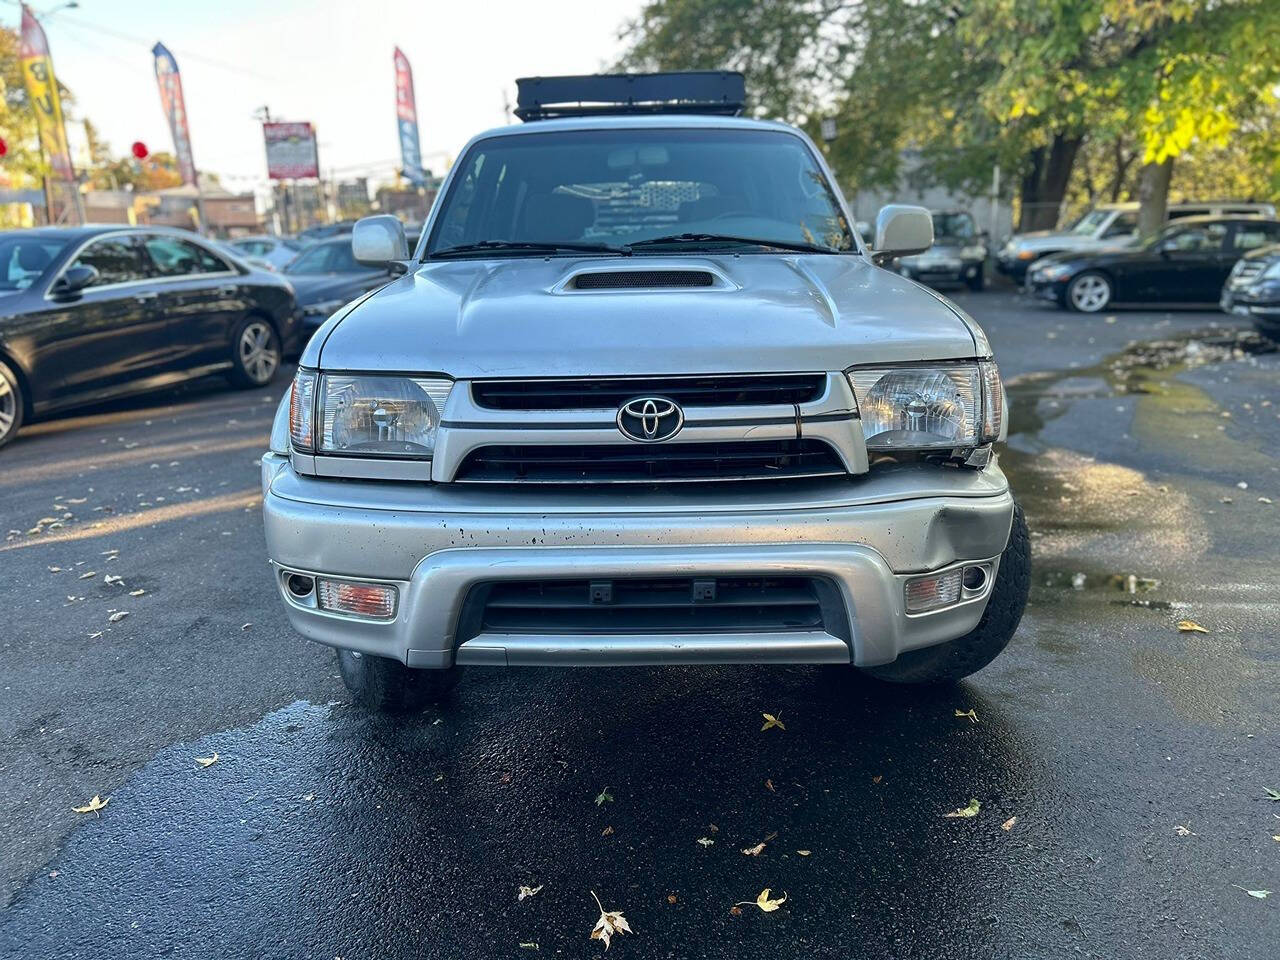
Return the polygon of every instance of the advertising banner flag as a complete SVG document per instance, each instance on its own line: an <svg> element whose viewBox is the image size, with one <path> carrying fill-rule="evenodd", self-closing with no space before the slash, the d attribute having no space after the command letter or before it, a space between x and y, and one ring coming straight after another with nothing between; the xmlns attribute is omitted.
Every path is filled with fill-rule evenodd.
<svg viewBox="0 0 1280 960"><path fill-rule="evenodd" d="M20 58L25 87L37 115L40 141L54 175L62 180L73 181L74 175L70 158L59 91L44 31L28 7L22 4Z"/></svg>
<svg viewBox="0 0 1280 960"><path fill-rule="evenodd" d="M196 174L179 69L173 56L162 43L158 43L151 49L155 59L155 71L163 109L171 130L180 175L184 183L197 185Z"/></svg>
<svg viewBox="0 0 1280 960"><path fill-rule="evenodd" d="M313 125L307 122L268 122L263 124L269 178L279 180L318 178L319 174L316 134Z"/></svg>
<svg viewBox="0 0 1280 960"><path fill-rule="evenodd" d="M425 174L422 167L416 104L411 66L403 52L397 46L394 50L394 59L396 82L396 106L403 173L404 177L416 186L425 184Z"/></svg>

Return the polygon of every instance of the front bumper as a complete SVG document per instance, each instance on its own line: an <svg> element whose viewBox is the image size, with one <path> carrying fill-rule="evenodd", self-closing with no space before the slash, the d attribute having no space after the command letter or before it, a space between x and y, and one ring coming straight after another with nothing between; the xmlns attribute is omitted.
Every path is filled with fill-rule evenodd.
<svg viewBox="0 0 1280 960"><path fill-rule="evenodd" d="M1034 258L1020 258L1004 253L996 255L995 263L997 271L1020 283L1025 279L1028 270Z"/></svg>
<svg viewBox="0 0 1280 960"><path fill-rule="evenodd" d="M951 284L960 284L972 282L982 270L983 262L978 260L947 259L943 260L923 260L916 258L907 258L900 263L900 272L906 277L928 284L946 283Z"/></svg>
<svg viewBox="0 0 1280 960"><path fill-rule="evenodd" d="M1070 278L1064 278L1051 280L1043 279L1037 279L1033 277L1028 279L1025 290L1036 299L1052 302L1060 305L1066 303L1066 290Z"/></svg>
<svg viewBox="0 0 1280 960"><path fill-rule="evenodd" d="M1246 287L1234 288L1229 284L1223 289L1220 300L1220 308L1227 313L1251 318L1259 331L1275 339L1280 332L1280 290L1273 286L1268 288Z"/></svg>
<svg viewBox="0 0 1280 960"><path fill-rule="evenodd" d="M972 630L981 617L1012 522L1013 497L996 463L980 471L913 465L876 470L876 476L797 483L679 485L636 491L537 488L517 491L464 485L342 481L299 476L285 459L269 453L263 460L265 530L276 583L291 623L303 635L322 644L390 657L415 667L443 668L457 663L576 664L755 662L848 662L868 666L891 662L903 651L951 640ZM848 629L823 633L664 634L616 632L568 636L483 634L459 639L459 621L471 587L505 580L692 576L805 576L834 584L842 601ZM399 600L393 619L374 621L323 611L290 596L283 579L290 572L394 584ZM992 563L984 590L936 612L906 614L903 589L910 575L943 570L965 561Z"/></svg>

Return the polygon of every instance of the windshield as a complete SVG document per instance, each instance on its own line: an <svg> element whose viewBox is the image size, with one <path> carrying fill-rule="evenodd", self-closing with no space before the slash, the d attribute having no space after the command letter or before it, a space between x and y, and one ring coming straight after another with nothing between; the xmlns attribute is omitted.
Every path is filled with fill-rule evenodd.
<svg viewBox="0 0 1280 960"><path fill-rule="evenodd" d="M649 251L668 253L696 250L754 247L771 242L812 245L831 252L856 249L850 230L828 183L802 139L783 131L667 128L532 133L491 138L475 144L462 159L437 219L426 255L465 245L499 241L553 246L558 243L616 246L684 234L713 235L745 239L723 240L704 238L650 246ZM548 255L516 249L502 251L502 255ZM493 250L474 252L478 256L494 256Z"/></svg>
<svg viewBox="0 0 1280 960"><path fill-rule="evenodd" d="M65 246L66 241L62 239L21 236L0 239L0 293L24 290L38 280Z"/></svg>
<svg viewBox="0 0 1280 960"><path fill-rule="evenodd" d="M1086 236L1093 236L1113 212L1109 210L1091 210L1077 221L1067 232L1077 235Z"/></svg>
<svg viewBox="0 0 1280 960"><path fill-rule="evenodd" d="M976 233L974 222L971 216L966 213L942 213L933 215L934 237L965 240L973 238Z"/></svg>
<svg viewBox="0 0 1280 960"><path fill-rule="evenodd" d="M308 248L284 268L284 273L301 274L352 273L371 270L354 259L350 241L345 239L341 241L322 243Z"/></svg>

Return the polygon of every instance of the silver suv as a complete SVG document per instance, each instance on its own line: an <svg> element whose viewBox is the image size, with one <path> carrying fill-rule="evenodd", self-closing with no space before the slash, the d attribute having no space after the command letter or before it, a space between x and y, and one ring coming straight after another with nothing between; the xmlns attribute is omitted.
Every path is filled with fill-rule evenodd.
<svg viewBox="0 0 1280 960"><path fill-rule="evenodd" d="M943 297L877 265L930 246L931 216L919 207L887 207L878 217L874 252L853 233L848 208L813 142L792 127L735 116L743 84L738 74L699 74L521 80L521 124L475 137L452 170L413 253L394 217L370 217L355 226L352 248L360 261L404 264L404 275L336 312L310 340L277 418L262 469L266 537L276 582L291 623L307 638L337 648L341 673L356 700L380 710L410 709L449 690L462 666L778 663L850 664L892 682L951 681L984 667L1009 643L1025 606L1030 574L1027 528L992 447L1005 436L1004 394L988 341L973 320Z"/></svg>

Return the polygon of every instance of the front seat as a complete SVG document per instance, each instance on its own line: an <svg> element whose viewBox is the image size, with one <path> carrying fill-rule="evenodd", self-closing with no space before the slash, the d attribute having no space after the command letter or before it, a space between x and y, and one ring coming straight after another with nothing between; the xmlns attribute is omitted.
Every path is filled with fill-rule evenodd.
<svg viewBox="0 0 1280 960"><path fill-rule="evenodd" d="M595 207L593 202L587 198L565 193L556 192L545 194L536 194L529 197L524 207L520 240L534 242L574 241L581 239L584 231L595 222Z"/></svg>

